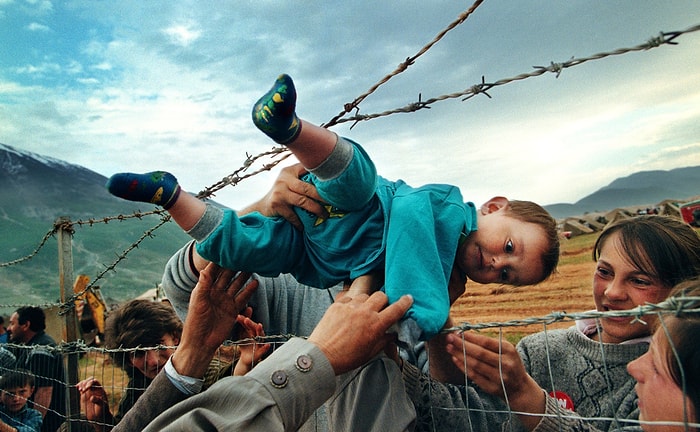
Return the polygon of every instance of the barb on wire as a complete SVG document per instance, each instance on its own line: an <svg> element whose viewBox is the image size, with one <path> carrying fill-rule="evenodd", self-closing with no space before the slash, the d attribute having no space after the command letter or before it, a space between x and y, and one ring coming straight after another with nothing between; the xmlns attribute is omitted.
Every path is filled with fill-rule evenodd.
<svg viewBox="0 0 700 432"><path fill-rule="evenodd" d="M493 98L486 92L493 86L493 84L484 82L486 77L482 76L482 80L480 84L473 85L469 89L470 95L463 98L462 101L465 101L481 93L485 94L489 99Z"/></svg>
<svg viewBox="0 0 700 432"><path fill-rule="evenodd" d="M418 58L424 54L436 44L450 31L465 22L471 15L481 4L484 0L476 0L469 9L459 15L459 17L451 23L435 37L432 41L427 44L417 53L411 57L407 57L405 61L399 64L395 70L383 78L363 94L359 96L351 102L344 104L344 110L331 119L329 122L323 125L325 127L330 127L340 123L342 118L354 109L359 110L358 105L374 92L382 85L389 81L393 77L405 71L409 66L413 65Z"/></svg>
<svg viewBox="0 0 700 432"><path fill-rule="evenodd" d="M65 299L65 301L60 306L59 315L64 315L73 308L75 307L75 302L83 295L94 287L98 281L102 279L107 272L115 270L118 264L125 259L130 252L135 249L147 238L151 238L155 237L153 233L158 229L170 221L171 217L159 210L158 212L161 216L161 221L152 228L143 233L139 239L133 243L119 255L117 257L113 263L105 267L105 269L100 273L83 289L79 292L73 294Z"/></svg>
<svg viewBox="0 0 700 432"><path fill-rule="evenodd" d="M550 66L534 66L534 71L503 79L490 83L485 83L482 77L482 83L472 86L464 91L440 96L428 99L422 104L421 108L427 108L431 105L444 100L459 98L469 99L475 95L496 87L539 76L549 72L555 73L558 78L564 69L583 64L590 61L603 59L607 57L620 55L638 51L643 51L663 45L677 45L674 39L682 35L700 30L700 25L695 25L685 30L661 33L661 38L653 43L649 41L631 48L623 48L608 52L601 53L582 58L574 58L560 63L550 62ZM343 118L337 120L336 124L347 122L359 122L400 113L413 112L413 104L389 110L383 112Z"/></svg>

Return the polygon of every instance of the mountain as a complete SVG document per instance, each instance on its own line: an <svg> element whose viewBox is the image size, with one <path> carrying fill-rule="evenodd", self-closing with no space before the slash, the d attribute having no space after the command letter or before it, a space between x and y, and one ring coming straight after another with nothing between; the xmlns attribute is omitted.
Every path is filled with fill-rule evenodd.
<svg viewBox="0 0 700 432"><path fill-rule="evenodd" d="M620 208L638 206L643 207L652 206L667 199L683 201L700 195L700 166L673 169L667 171L659 170L638 172L625 177L616 179L608 185L572 204L561 203L544 206L555 218L560 219L572 216L576 216L591 212L605 211Z"/></svg>
<svg viewBox="0 0 700 432"><path fill-rule="evenodd" d="M51 232L55 221L63 215L73 222L82 221L87 223L74 225L75 231L72 240L74 275L85 274L93 279L114 263L119 256L162 220L156 215L104 222L105 218L154 210L156 206L125 201L111 196L104 187L105 177L86 168L0 144L0 233L2 240L0 251L0 313L8 314L19 304L41 304L54 303L59 299L58 248L56 238L51 236L43 247L39 247L45 235ZM700 194L700 166L663 171L639 172L618 180L573 204L553 204L545 207L557 218L561 218L620 207L653 205L666 199L685 199ZM122 301L140 294L158 284L165 264L171 255L190 239L175 223L168 222L146 238L97 283L108 303ZM30 259L11 265L5 264L33 254L38 247L38 252Z"/></svg>
<svg viewBox="0 0 700 432"><path fill-rule="evenodd" d="M18 264L7 266L3 264L30 256L40 245L44 236L52 230L54 223L59 217L66 216L73 222L96 220L93 224L74 225L72 248L74 275L87 274L92 280L110 265L148 230L160 223L161 219L158 215L145 216L141 219L113 220L103 224L104 218L122 215L133 215L135 211L147 212L157 208L152 205L125 201L112 196L105 189L105 177L88 169L56 159L22 151L0 144L0 230L3 246L0 250L0 286L2 290L0 311L6 314L17 308L15 304L47 304L56 302L60 297L58 265L58 247L56 237L52 235L33 257ZM109 303L131 298L159 284L166 260L190 238L175 224L169 221L148 237L121 262L96 283Z"/></svg>

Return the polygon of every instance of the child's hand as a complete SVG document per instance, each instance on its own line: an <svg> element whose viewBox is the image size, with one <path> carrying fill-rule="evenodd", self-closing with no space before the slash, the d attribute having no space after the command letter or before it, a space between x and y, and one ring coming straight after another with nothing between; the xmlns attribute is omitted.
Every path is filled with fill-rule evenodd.
<svg viewBox="0 0 700 432"><path fill-rule="evenodd" d="M80 394L80 398L81 406L85 413L87 420L103 423L112 424L113 418L109 408L108 397L100 382L92 377L89 377L77 383L76 387Z"/></svg>
<svg viewBox="0 0 700 432"><path fill-rule="evenodd" d="M234 375L243 375L252 370L255 364L261 360L266 353L270 350L271 346L269 343L260 343L249 341L239 346L240 356L234 370ZM252 338L265 336L262 324L254 322L248 317L244 315L239 315L236 322L240 325L239 336L242 339Z"/></svg>

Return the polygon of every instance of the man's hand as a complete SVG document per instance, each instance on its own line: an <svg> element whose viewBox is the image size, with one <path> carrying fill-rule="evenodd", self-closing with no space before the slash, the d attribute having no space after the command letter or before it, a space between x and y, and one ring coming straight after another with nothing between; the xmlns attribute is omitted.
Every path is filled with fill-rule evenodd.
<svg viewBox="0 0 700 432"><path fill-rule="evenodd" d="M301 222L295 213L293 207L301 208L324 219L328 218L328 211L317 201L322 201L314 186L298 178L307 172L301 164L295 164L281 170L271 189L261 200L238 212L239 216L256 211L267 217L281 216L293 225L299 230L303 229Z"/></svg>
<svg viewBox="0 0 700 432"><path fill-rule="evenodd" d="M192 293L187 318L184 324L181 340L172 359L173 365L179 374L191 377L199 378L203 376L207 369L210 362L219 346L230 336L239 314L245 307L251 295L258 287L257 281L253 280L247 283L251 273L241 273L234 277L234 271L224 269L210 262L200 274L199 280Z"/></svg>
<svg viewBox="0 0 700 432"><path fill-rule="evenodd" d="M369 296L362 294L353 297L346 295L340 298L330 306L308 339L319 347L327 357L337 376L338 375L363 365L377 354L390 342L396 339L396 334L387 334L387 330L402 317L413 303L413 299L409 296L403 296L395 303L386 307L388 300L387 296L382 292L376 292Z"/></svg>

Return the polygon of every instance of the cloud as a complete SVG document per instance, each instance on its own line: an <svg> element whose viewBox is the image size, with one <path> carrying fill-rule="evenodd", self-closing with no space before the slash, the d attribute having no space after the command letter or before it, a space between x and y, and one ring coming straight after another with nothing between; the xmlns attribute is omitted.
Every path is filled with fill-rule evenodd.
<svg viewBox="0 0 700 432"><path fill-rule="evenodd" d="M51 30L48 26L34 22L32 22L26 26L26 29L30 31L41 32L48 32Z"/></svg>
<svg viewBox="0 0 700 432"><path fill-rule="evenodd" d="M179 25L174 25L163 30L163 33L168 36L171 42L182 47L187 47L191 44L199 39L201 35L201 30L195 29L192 24L177 24Z"/></svg>
<svg viewBox="0 0 700 432"><path fill-rule="evenodd" d="M56 63L45 62L37 65L27 65L15 68L14 70L17 74L24 75L46 75L46 74L59 72L61 70L61 66Z"/></svg>

